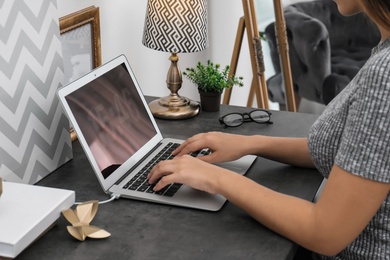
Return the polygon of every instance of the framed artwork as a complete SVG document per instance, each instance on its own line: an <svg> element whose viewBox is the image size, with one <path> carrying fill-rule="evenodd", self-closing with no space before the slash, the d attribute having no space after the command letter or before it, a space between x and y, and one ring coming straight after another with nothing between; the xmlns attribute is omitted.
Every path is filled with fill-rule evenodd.
<svg viewBox="0 0 390 260"><path fill-rule="evenodd" d="M100 28L99 7L92 6L62 17L59 20L62 45L63 49L65 77L65 84L83 75L101 64L101 49Z"/></svg>
<svg viewBox="0 0 390 260"><path fill-rule="evenodd" d="M100 26L99 7L91 6L60 18L59 22L61 38L63 54L64 68L64 85L80 77L89 72L93 69L101 65L101 49ZM77 137L72 127L71 129L71 136L73 142Z"/></svg>

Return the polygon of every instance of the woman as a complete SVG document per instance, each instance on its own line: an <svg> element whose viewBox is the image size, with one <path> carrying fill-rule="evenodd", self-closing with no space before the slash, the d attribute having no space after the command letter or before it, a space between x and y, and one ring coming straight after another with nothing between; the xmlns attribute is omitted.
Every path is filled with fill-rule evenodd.
<svg viewBox="0 0 390 260"><path fill-rule="evenodd" d="M207 192L220 194L247 212L254 218L271 229L314 252L317 259L390 259L390 164L389 160L390 150L390 6L390 0L335 0L342 15L351 15L362 11L377 24L381 33L381 42L374 48L370 58L350 84L329 104L324 112L312 127L307 138L283 138L260 136L241 136L215 132L196 135L185 141L173 154L178 155L174 160L162 162L155 167L149 175L150 183L156 183L155 190L158 190L170 183L179 182ZM328 180L318 201L313 203L272 191L246 178L211 164L236 159L247 154L253 154L293 165L304 167L316 167ZM206 147L210 148L213 153L200 159L192 158L186 154ZM235 193L239 185L242 193Z"/></svg>

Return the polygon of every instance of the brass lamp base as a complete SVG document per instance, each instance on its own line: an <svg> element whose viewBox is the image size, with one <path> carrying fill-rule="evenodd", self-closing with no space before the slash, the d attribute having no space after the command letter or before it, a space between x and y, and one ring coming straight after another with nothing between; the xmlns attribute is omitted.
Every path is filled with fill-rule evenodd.
<svg viewBox="0 0 390 260"><path fill-rule="evenodd" d="M163 97L159 99L153 101L148 104L151 110L153 115L157 118L166 119L181 119L190 118L195 116L199 113L200 107L199 103L191 100L185 97L182 97L178 95L171 94L170 96Z"/></svg>
<svg viewBox="0 0 390 260"><path fill-rule="evenodd" d="M185 97L181 97L177 92L181 88L182 82L182 77L179 69L177 64L179 59L176 53L171 53L169 60L172 62L168 71L166 83L168 88L171 92L169 96L163 97L159 99L152 101L149 105L153 115L158 118L167 119L182 119L189 118L195 116L199 113L200 108L200 104Z"/></svg>

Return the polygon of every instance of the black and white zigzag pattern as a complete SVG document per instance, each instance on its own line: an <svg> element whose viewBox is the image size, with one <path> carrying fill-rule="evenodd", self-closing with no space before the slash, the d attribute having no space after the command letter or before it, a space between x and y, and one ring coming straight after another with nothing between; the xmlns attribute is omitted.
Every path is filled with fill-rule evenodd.
<svg viewBox="0 0 390 260"><path fill-rule="evenodd" d="M56 90L62 83L64 77L62 53L56 0L31 1L27 0L0 0L0 176L6 180L25 183L35 183L48 174L72 158L72 150L69 131L69 122L56 96Z"/></svg>
<svg viewBox="0 0 390 260"><path fill-rule="evenodd" d="M206 0L149 0L148 3L144 31L143 44L149 48L162 51L180 53L201 51L207 47L207 5Z"/></svg>

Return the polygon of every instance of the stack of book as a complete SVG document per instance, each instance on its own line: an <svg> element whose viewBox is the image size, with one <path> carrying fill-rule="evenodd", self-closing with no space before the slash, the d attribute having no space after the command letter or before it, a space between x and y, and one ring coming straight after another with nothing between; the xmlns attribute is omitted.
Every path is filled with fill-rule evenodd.
<svg viewBox="0 0 390 260"><path fill-rule="evenodd" d="M71 207L75 201L75 192L70 190L51 188L33 185L8 182L3 181L2 186L3 193L0 198L0 257L14 258L48 229L49 229L60 216L62 211Z"/></svg>

